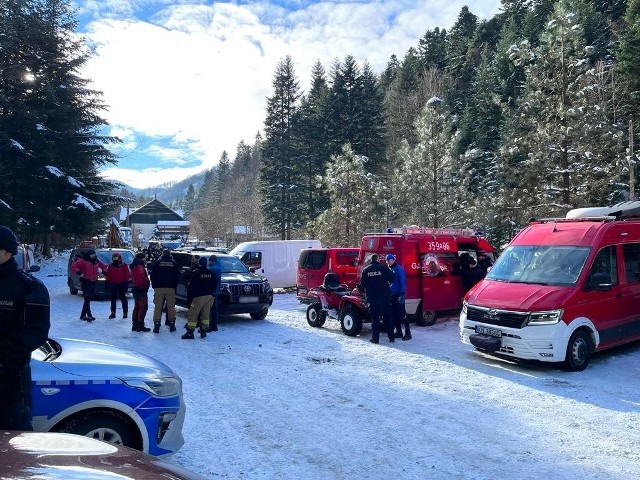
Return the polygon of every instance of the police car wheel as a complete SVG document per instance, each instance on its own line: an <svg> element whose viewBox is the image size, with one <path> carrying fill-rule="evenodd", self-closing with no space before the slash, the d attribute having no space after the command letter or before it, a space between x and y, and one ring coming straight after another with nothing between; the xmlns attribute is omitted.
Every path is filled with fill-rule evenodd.
<svg viewBox="0 0 640 480"><path fill-rule="evenodd" d="M588 366L593 348L590 335L585 330L578 330L572 334L568 343L564 365L565 369L572 371L583 371Z"/></svg>
<svg viewBox="0 0 640 480"><path fill-rule="evenodd" d="M360 315L356 311L353 307L347 306L341 310L340 314L340 318L341 328L344 334L351 336L356 336L361 333L363 323Z"/></svg>
<svg viewBox="0 0 640 480"><path fill-rule="evenodd" d="M326 320L326 313L322 309L321 303L312 303L307 309L306 316L308 324L312 327L318 328L323 326Z"/></svg>
<svg viewBox="0 0 640 480"><path fill-rule="evenodd" d="M85 413L77 416L67 421L57 430L58 432L71 433L101 440L110 443L127 446L127 447L141 449L141 445L136 443L130 427L120 418L115 414L107 412L100 413Z"/></svg>

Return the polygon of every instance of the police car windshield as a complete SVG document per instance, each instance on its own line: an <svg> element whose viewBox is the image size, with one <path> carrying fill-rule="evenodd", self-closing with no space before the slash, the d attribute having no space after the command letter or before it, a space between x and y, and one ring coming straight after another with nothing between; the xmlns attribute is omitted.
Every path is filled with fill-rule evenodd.
<svg viewBox="0 0 640 480"><path fill-rule="evenodd" d="M245 274L249 272L248 268L237 258L234 256L230 256L228 257L218 257L218 262L220 265L222 273L241 273Z"/></svg>
<svg viewBox="0 0 640 480"><path fill-rule="evenodd" d="M575 285L582 270L590 250L588 247L566 246L555 246L510 246L502 253L487 275L487 279L507 282L546 285Z"/></svg>

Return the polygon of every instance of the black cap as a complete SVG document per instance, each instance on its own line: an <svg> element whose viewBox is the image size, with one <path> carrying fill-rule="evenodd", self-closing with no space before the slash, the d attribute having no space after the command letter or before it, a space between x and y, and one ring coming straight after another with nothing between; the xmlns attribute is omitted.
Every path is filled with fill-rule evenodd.
<svg viewBox="0 0 640 480"><path fill-rule="evenodd" d="M138 252L137 254L136 252L135 258L140 259L144 259L146 256L144 252Z"/></svg>
<svg viewBox="0 0 640 480"><path fill-rule="evenodd" d="M17 254L18 247L18 243L17 239L15 235L8 227L4 226L0 226L0 249L6 250L13 255Z"/></svg>

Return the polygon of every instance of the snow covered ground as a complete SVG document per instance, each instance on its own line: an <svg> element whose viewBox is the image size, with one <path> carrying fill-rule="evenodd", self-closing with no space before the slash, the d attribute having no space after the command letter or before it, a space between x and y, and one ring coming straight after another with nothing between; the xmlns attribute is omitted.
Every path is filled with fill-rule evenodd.
<svg viewBox="0 0 640 480"><path fill-rule="evenodd" d="M93 324L78 320L82 297L70 295L66 284L66 255L41 262L41 271L35 274L44 281L50 290L52 310L51 335L101 341L149 354L167 363L182 377L187 408L184 448L168 459L212 479L496 479L623 479L640 478L640 344L634 345L597 355L585 372L568 373L555 366L534 363L514 364L479 354L459 340L457 318L441 319L432 327L412 327L413 341L389 344L383 335L380 345L371 345L368 324L360 337L345 337L336 320L329 320L321 330L309 327L305 319L305 306L299 304L293 294L278 294L266 320L251 320L248 315L223 318L219 330L203 340L180 340L181 329L171 334L164 327L160 334L130 332L130 321L119 318L108 320L109 301L95 302L92 310L97 319ZM184 325L186 311L179 309L178 325Z"/></svg>

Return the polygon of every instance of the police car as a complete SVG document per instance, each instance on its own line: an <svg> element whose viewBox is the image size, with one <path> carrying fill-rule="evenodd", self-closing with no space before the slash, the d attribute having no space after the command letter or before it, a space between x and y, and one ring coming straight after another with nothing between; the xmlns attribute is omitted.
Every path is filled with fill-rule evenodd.
<svg viewBox="0 0 640 480"><path fill-rule="evenodd" d="M32 367L33 429L39 432L63 432L83 435L141 450L156 456L163 456L176 452L184 443L182 431L185 415L185 406L182 394L182 381L168 366L146 355L102 343L71 339L51 338L32 353Z"/></svg>

